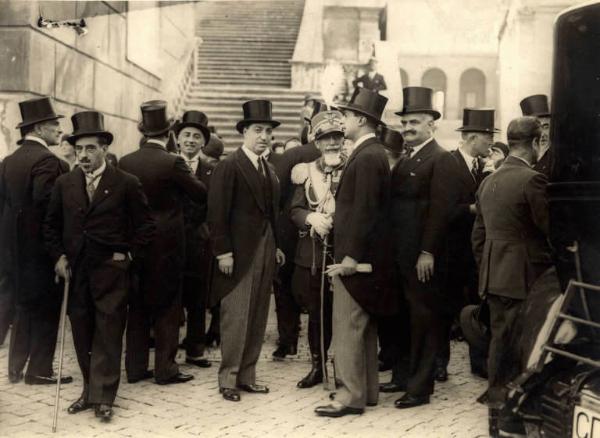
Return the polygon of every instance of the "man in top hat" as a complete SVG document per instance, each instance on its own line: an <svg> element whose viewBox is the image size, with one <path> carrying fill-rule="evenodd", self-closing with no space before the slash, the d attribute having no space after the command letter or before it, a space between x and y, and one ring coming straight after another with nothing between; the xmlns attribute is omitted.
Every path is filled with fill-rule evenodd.
<svg viewBox="0 0 600 438"><path fill-rule="evenodd" d="M335 209L335 195L346 159L341 150L344 138L343 115L337 111L324 111L314 116L312 122L317 147L321 150L323 156L312 162L298 164L293 168L291 178L294 185L294 191L290 207L290 216L298 231L298 242L296 248L292 281L292 291L297 302L309 311L308 340L312 362L311 371L296 385L300 388L310 388L322 382L324 375L323 365L327 359L326 355L331 341L332 331L331 325L332 297L329 280L325 279L323 290L321 287L324 245L331 247L332 241L330 237ZM321 326L321 311L323 311L323 326ZM321 336L323 336L323 352L321 346Z"/></svg>
<svg viewBox="0 0 600 438"><path fill-rule="evenodd" d="M236 128L244 139L242 147L229 155L216 166L211 182L208 206L208 219L214 255L217 259L211 291L211 303L221 302L221 364L218 377L220 392L227 401L240 401L240 390L255 393L268 393L268 387L256 384L256 364L260 354L267 322L270 294L277 264L281 265L285 262L283 254L276 246L276 224L279 207L279 184L275 173L261 155L270 145L273 129L281 124L271 118L271 102L264 100L253 100L243 104L244 119L238 122Z"/></svg>
<svg viewBox="0 0 600 438"><path fill-rule="evenodd" d="M212 255L210 251L208 229L206 222L207 203L198 204L186 199L184 206L184 213L186 244L185 264L183 280L183 303L187 313L186 337L183 343L186 351L186 363L198 366L203 368L210 367L211 363L203 357L205 348L205 319ZM175 126L173 130L176 136L181 155L193 174L209 188L210 180L215 164L207 162L201 150L210 142L210 132L207 127L208 119L203 112L191 110L184 113L181 120Z"/></svg>
<svg viewBox="0 0 600 438"><path fill-rule="evenodd" d="M450 155L434 139L435 121L441 117L440 113L432 107L432 90L424 87L407 87L403 89L404 101L403 109L395 114L401 117L401 131L405 144L404 155L392 171L392 187L391 214L395 263L405 297L408 303L410 318L410 359L407 371L394 369L390 385L381 389L387 391L406 391L405 395L395 402L396 408L407 408L427 404L434 388L435 359L442 339L441 320L441 286L445 236L449 198L448 190L448 159Z"/></svg>
<svg viewBox="0 0 600 438"><path fill-rule="evenodd" d="M498 131L494 126L495 111L491 109L477 109L465 108L463 112L463 125L456 130L461 133L459 148L449 153L452 157L449 171L452 178L447 182L452 191L452 195L448 230L446 236L447 259L442 299L443 299L441 320L442 324L442 338L437 360L435 376L438 381L447 381L447 367L450 356L450 333L452 325L462 308L468 304L476 304L479 300L477 289L477 268L471 247L471 233L475 219L475 194L483 178L482 159L488 156L493 145L493 135Z"/></svg>
<svg viewBox="0 0 600 438"><path fill-rule="evenodd" d="M361 76L353 80L353 87L361 87L375 92L379 92L388 89L383 76L379 73L377 71L378 62L376 58L372 57L368 63L368 72Z"/></svg>
<svg viewBox="0 0 600 438"><path fill-rule="evenodd" d="M298 238L297 228L290 218L290 210L291 202L294 192L294 186L291 181L291 171L297 164L311 162L317 159L322 154L311 138L311 141L284 153L274 164L280 184L281 193L280 202L281 213L278 225L278 235L281 248L287 260L294 260ZM300 317L301 309L292 293L292 280L295 263L286 263L278 272L274 290L277 315L277 324L279 337L276 350L272 353L274 360L282 360L288 355L297 355L297 345L300 329ZM305 124L307 140L311 136L311 119L320 112L326 109L325 103L312 94L302 110L302 116Z"/></svg>
<svg viewBox="0 0 600 438"><path fill-rule="evenodd" d="M533 167L536 171L544 174L547 178L550 176L552 155L550 148L551 146L549 137L550 131L551 115L548 102L548 97L545 95L533 95L521 100L520 105L523 116L532 116L537 118L541 126L542 132L538 147L536 161Z"/></svg>
<svg viewBox="0 0 600 438"><path fill-rule="evenodd" d="M137 178L109 164L105 157L114 136L105 129L103 115L95 111L84 111L72 115L73 131L68 140L74 147L79 167L58 178L53 190L44 227L46 244L55 263L56 274L64 278L74 275L68 306L76 354L83 377L83 391L79 399L72 403L67 412L72 414L94 407L96 416L106 421L112 417L112 407L120 381L123 333L125 329L130 281L130 266L132 257L136 257L153 238L154 228L146 197Z"/></svg>
<svg viewBox="0 0 600 438"><path fill-rule="evenodd" d="M376 317L395 312L395 298L389 287L389 276L388 231L390 176L388 161L382 145L375 133L387 101L385 97L364 88L357 88L348 104L338 106L344 114L345 136L354 142L355 147L348 159L336 192L335 214L333 223L334 237L334 264L330 265L327 272L332 278L334 294L333 305L333 329L336 377L341 382L332 404L315 408L316 415L332 417L363 413L366 406L377 405L379 388L378 380L377 339ZM357 273L358 263L371 265L371 272Z"/></svg>
<svg viewBox="0 0 600 438"><path fill-rule="evenodd" d="M549 212L546 192L547 178L542 174L532 169L542 132L539 121L533 117L522 117L511 121L507 129L507 137L510 151L509 156L498 170L483 180L476 194L477 215L472 233L472 243L476 261L479 267L479 294L487 299L489 309L491 337L488 361L489 402L492 407L503 401L504 391L500 365L508 349L509 335L523 303L536 279L551 266L550 250L547 239L549 230ZM525 433L522 423L509 416L500 419L500 427L507 426L514 432Z"/></svg>
<svg viewBox="0 0 600 438"><path fill-rule="evenodd" d="M68 165L53 154L48 147L59 143L61 132L58 120L64 116L56 114L48 97L42 97L19 103L22 121L17 127L25 134L21 146L0 164L0 208L1 222L0 263L12 289L16 306L11 334L8 365L10 382L15 383L23 379L23 370L29 359L25 380L29 384L55 384L57 379L53 375L52 363L55 349L59 318L62 292L54 282L54 273L52 261L44 246L42 231L42 226L53 186L57 177L68 171ZM71 382L71 377L63 377L63 383Z"/></svg>
<svg viewBox="0 0 600 438"><path fill-rule="evenodd" d="M148 370L149 339L150 327L154 327L155 343L155 379L158 384L182 383L191 380L194 376L181 373L175 360L179 342L179 327L181 312L181 284L185 260L185 230L183 212L183 203L186 196L198 204L206 202L207 187L193 175L182 157L167 152L168 133L173 124L167 117L165 101L149 101L141 105L142 120L137 128L145 137L140 149L121 158L119 165L122 169L138 177L149 202L150 209L157 228L156 236L146 249L139 265L139 286L132 291L128 315L127 332L126 367L128 381L132 383L152 377L152 372Z"/></svg>

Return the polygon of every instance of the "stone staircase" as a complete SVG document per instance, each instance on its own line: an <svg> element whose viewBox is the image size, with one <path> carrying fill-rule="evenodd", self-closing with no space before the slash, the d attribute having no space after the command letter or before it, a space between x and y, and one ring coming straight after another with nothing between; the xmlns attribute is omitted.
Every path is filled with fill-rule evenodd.
<svg viewBox="0 0 600 438"><path fill-rule="evenodd" d="M273 117L283 124L274 131L276 140L283 140L298 135L301 126L299 113L306 91L290 90L291 72L289 61L292 57L304 7L304 0L216 0L197 3L197 34L202 40L198 50L197 76L191 87L185 100L185 108L203 111L208 115L210 125L214 126L226 145L226 152L230 152L241 145L241 137L235 129L236 122L242 118L242 102L253 99L267 99L273 102Z"/></svg>

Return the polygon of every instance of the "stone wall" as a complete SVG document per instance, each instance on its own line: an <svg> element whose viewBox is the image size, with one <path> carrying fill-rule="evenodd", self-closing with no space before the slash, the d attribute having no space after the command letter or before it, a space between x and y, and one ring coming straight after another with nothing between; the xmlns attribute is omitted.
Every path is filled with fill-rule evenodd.
<svg viewBox="0 0 600 438"><path fill-rule="evenodd" d="M20 113L16 102L42 95L49 95L55 99L56 110L68 117L61 122L64 132L71 131L70 115L79 110L94 109L104 112L107 128L116 134L111 150L119 156L136 148L140 137L136 127L139 117L139 104L144 100L159 98L176 103L181 92L180 84L188 72L195 48L194 25L194 4L187 2L144 2L144 13L154 17L153 26L148 26L135 19L126 2L93 2L5 1L0 16L0 136L0 158L15 149L20 132L13 128L20 122ZM85 18L88 29L87 35L79 36L71 28L41 29L36 26L40 12L46 19L57 20ZM144 54L148 59L144 60L127 40L140 29L160 44L149 48ZM138 39L138 44L143 44L143 39Z"/></svg>

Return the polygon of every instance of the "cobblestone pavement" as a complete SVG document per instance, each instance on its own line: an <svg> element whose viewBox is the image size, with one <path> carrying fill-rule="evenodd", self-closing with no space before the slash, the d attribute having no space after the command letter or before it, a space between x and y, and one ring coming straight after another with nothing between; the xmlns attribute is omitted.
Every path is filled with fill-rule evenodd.
<svg viewBox="0 0 600 438"><path fill-rule="evenodd" d="M238 403L227 402L219 395L216 377L219 358L218 351L212 350L209 356L213 363L212 368L202 369L182 365L181 369L194 375L195 379L188 384L167 386L160 386L148 381L132 384L127 383L124 374L115 405L115 415L109 424L98 423L92 410L69 416L66 411L67 406L80 395L81 381L70 334L67 334L64 368L65 373L74 377L74 383L62 387L58 432L52 435L51 428L55 387L30 386L23 383L9 384L7 376L8 341L0 349L0 437L56 436L73 437L208 437L339 437L449 437L466 438L487 436L487 410L474 399L485 390L485 381L472 376L469 371L466 344L453 342L448 381L438 385L429 405L402 411L395 409L393 403L400 394L381 394L378 407L368 408L363 415L331 419L316 417L313 411L315 407L328 401L326 392L321 386L304 390L296 389L296 383L310 368L305 336L301 342L298 356L284 362L273 362L270 356L275 347L276 325L272 304L266 338L258 368L258 382L269 386L271 391L268 395L242 393L242 401ZM389 381L390 372L380 373L380 381ZM178 362L184 362L183 352L179 351ZM303 316L303 330L307 326Z"/></svg>

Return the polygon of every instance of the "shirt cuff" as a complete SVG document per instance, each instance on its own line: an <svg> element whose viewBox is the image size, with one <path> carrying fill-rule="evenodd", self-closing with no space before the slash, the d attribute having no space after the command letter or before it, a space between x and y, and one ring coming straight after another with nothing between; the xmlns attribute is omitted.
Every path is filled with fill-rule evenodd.
<svg viewBox="0 0 600 438"><path fill-rule="evenodd" d="M217 260L221 260L225 258L232 257L233 257L233 252L230 252L216 256Z"/></svg>

